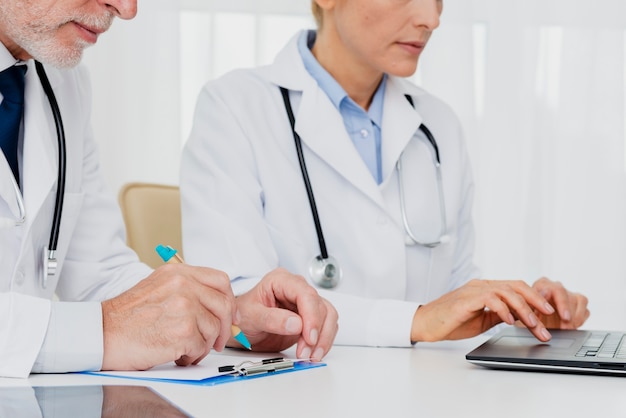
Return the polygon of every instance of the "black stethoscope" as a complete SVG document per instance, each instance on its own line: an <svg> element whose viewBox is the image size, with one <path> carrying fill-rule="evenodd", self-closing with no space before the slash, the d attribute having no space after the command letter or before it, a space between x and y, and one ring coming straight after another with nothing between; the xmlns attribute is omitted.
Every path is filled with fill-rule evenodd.
<svg viewBox="0 0 626 418"><path fill-rule="evenodd" d="M55 201L53 220L48 247L44 251L43 258L42 287L46 289L48 277L56 275L58 263L56 257L56 252L59 236L63 205L66 176L66 144L63 123L59 107L54 93L43 66L40 62L35 61L36 70L45 93L49 101L55 124L57 136L58 148L58 160L57 189Z"/></svg>
<svg viewBox="0 0 626 418"><path fill-rule="evenodd" d="M302 148L301 139L295 130L295 119L287 88L280 87L282 96L293 134L300 167L310 206L320 249L320 254L313 258L309 266L309 275L312 281L319 287L329 289L337 286L342 276L342 270L336 259L328 254L319 216ZM446 233L447 227L444 196L441 173L441 163L438 145L433 135L425 125L421 124L419 128L424 134L434 150L433 160L436 169L441 225L439 238L433 241L419 241L409 225L405 202L404 178L402 164L404 151L400 156L396 165L398 173L398 180L402 217L406 235L405 244L410 245L418 245L430 248L436 247L449 241L449 237ZM406 95L406 99L414 107L412 96Z"/></svg>
<svg viewBox="0 0 626 418"><path fill-rule="evenodd" d="M52 112L55 124L58 144L58 164L57 187L53 219L48 246L44 249L43 258L42 280L41 284L44 290L47 286L48 277L56 275L58 264L56 257L56 251L58 242L63 204L66 173L66 149L65 136L62 119L57 101L44 68L40 62L35 61L36 71L49 102ZM22 198L20 189L14 179L13 180L20 216L12 225L19 225L24 223L25 219L25 206Z"/></svg>

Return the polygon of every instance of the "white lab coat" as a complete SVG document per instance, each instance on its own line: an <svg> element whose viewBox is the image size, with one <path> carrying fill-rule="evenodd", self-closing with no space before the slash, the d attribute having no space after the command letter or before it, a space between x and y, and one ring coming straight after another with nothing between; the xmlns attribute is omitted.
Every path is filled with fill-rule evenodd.
<svg viewBox="0 0 626 418"><path fill-rule="evenodd" d="M473 183L465 145L457 118L445 104L406 80L389 76L385 94L382 127L382 184L377 185L347 134L340 114L304 67L297 49L296 35L271 65L256 69L235 71L205 85L199 96L192 132L183 153L181 176L184 249L188 263L208 265L224 270L234 279L233 286L238 293L247 289L273 268L280 266L306 277L311 259L321 253L295 149L294 140L278 86L289 88L296 121L296 130L301 138L328 251L341 265L344 276L337 288L319 292L334 304L340 315L336 344L383 346L409 346L412 319L417 307L461 285L479 274L472 262L473 232L471 217ZM413 229L423 241L438 239L441 222L432 149L418 129L422 121L433 132L441 152L443 185L449 242L434 249L406 245L400 207L396 163L401 153L405 150L407 208ZM404 94L410 94L415 102L415 110L406 99Z"/></svg>
<svg viewBox="0 0 626 418"><path fill-rule="evenodd" d="M36 370L46 372L61 372L100 368L103 353L101 310L100 301L118 294L132 286L151 271L125 244L124 227L119 208L113 196L106 192L100 172L95 142L90 127L91 92L85 68L60 71L47 66L47 72L62 114L67 144L67 168L65 196L57 252L58 274L49 280L46 289L42 287L43 252L49 241L57 183L58 151L56 131L50 107L31 60L26 76L23 151L21 175L26 217L23 225L0 228L0 377L27 377L37 360ZM0 152L0 216L6 220L19 218L16 194L12 185L12 171ZM3 70L14 61L0 43L0 66ZM61 302L51 302L55 293Z"/></svg>

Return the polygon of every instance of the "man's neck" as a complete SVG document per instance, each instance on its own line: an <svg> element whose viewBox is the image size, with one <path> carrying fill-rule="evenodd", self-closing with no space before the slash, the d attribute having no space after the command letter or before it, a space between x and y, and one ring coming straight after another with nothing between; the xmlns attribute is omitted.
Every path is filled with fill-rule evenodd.
<svg viewBox="0 0 626 418"><path fill-rule="evenodd" d="M0 41L14 58L18 60L27 60L32 57L20 46L7 36L4 32L0 30Z"/></svg>

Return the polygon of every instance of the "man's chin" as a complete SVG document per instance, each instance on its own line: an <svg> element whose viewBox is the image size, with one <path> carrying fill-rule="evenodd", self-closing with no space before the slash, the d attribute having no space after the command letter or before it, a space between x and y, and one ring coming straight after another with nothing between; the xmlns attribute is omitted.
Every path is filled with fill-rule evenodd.
<svg viewBox="0 0 626 418"><path fill-rule="evenodd" d="M77 51L64 51L60 49L53 53L36 53L32 54L33 58L43 64L60 69L69 69L77 66L81 62L83 55L83 50Z"/></svg>

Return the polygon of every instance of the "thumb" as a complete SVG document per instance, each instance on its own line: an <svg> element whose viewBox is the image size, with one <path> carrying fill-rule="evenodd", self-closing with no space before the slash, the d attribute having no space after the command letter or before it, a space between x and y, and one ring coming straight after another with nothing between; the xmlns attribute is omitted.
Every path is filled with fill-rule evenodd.
<svg viewBox="0 0 626 418"><path fill-rule="evenodd" d="M291 311L284 309L273 307L262 307L255 313L255 317L264 319L258 324L259 331L266 332L272 334L288 336L295 335L299 335L302 333L303 325L302 319L298 315Z"/></svg>

